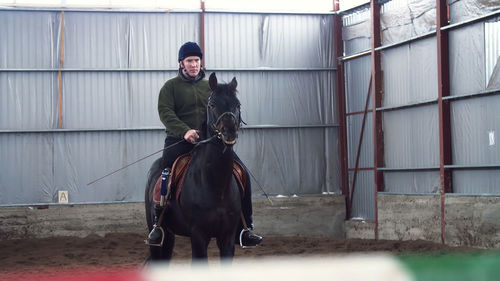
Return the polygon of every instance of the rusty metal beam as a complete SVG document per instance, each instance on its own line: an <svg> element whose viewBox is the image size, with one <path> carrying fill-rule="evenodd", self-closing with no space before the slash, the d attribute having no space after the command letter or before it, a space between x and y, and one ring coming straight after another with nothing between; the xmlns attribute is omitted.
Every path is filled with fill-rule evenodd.
<svg viewBox="0 0 500 281"><path fill-rule="evenodd" d="M447 175L451 171L445 170L444 165L452 165L451 156L451 141L450 118L450 102L442 98L450 96L449 63L449 54L448 31L440 28L447 25L448 23L447 7L446 0L437 0L437 9L436 13L437 19L437 43L438 75L438 97L439 119L440 158L441 182L442 189L444 193L452 192L451 185L451 177Z"/></svg>
<svg viewBox="0 0 500 281"><path fill-rule="evenodd" d="M383 94L381 67L381 59L380 52L375 50L377 47L381 46L380 8L380 5L377 0L370 0L371 26L371 33L372 39L371 43L372 77L372 88L373 92L372 99L373 136L374 148L374 164L375 206L375 238L378 239L378 206L377 202L378 198L378 192L384 191L384 185L383 172L376 169L380 167L384 167L384 147L382 121L382 112L376 110L376 108L381 107Z"/></svg>
<svg viewBox="0 0 500 281"><path fill-rule="evenodd" d="M201 62L202 67L205 69L205 59L206 55L205 48L205 2L204 0L200 0L201 9L200 18L200 47L204 55Z"/></svg>
<svg viewBox="0 0 500 281"><path fill-rule="evenodd" d="M347 166L348 168L347 149L347 140L346 117L345 86L345 81L344 62L338 58L343 57L344 52L343 48L342 31L343 22L342 21L342 15L336 14L334 16L334 48L337 65L336 77L337 107L337 114L339 126L338 131L338 148L340 167L340 187L343 194L344 194L346 206L346 219L350 219L350 198ZM339 11L339 5L338 1L334 1L334 11Z"/></svg>
<svg viewBox="0 0 500 281"><path fill-rule="evenodd" d="M451 141L450 118L450 101L442 99L450 95L449 66L449 51L448 30L442 28L448 25L448 8L446 0L436 0L436 23L437 51L438 83L438 98L439 132L440 169L441 197L441 238L443 245L445 242L445 212L444 207L445 193L452 193L452 179L451 171L444 166L452 164L451 153Z"/></svg>

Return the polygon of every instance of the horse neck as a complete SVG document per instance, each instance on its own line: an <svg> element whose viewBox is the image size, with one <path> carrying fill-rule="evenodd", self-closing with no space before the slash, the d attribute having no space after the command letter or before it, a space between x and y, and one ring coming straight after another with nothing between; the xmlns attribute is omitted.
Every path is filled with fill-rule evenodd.
<svg viewBox="0 0 500 281"><path fill-rule="evenodd" d="M206 166L207 170L207 175L208 179L212 184L218 188L217 193L221 195L226 189L229 185L232 179L233 164L234 160L234 155L232 147L221 147L221 145L217 143L210 143L206 148L206 161L208 165Z"/></svg>

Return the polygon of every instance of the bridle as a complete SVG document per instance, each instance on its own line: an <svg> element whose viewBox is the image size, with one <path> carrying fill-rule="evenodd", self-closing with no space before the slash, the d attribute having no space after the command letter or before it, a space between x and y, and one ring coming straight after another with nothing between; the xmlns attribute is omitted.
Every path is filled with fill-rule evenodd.
<svg viewBox="0 0 500 281"><path fill-rule="evenodd" d="M214 105L213 107L212 99L213 91L209 97L206 110L206 119L207 127L206 136L211 136L203 141L198 143L203 143L208 142L215 138L219 139L226 145L233 145L236 143L236 139L229 141L225 139L222 133L223 123L221 122L223 117L228 116L235 121L237 131L240 127L241 123L245 123L241 119L241 112L238 111L238 115L230 111L224 112L217 117L216 118L215 122L212 123L211 120L215 119L215 114L213 111ZM210 134L210 128L214 133L216 134Z"/></svg>

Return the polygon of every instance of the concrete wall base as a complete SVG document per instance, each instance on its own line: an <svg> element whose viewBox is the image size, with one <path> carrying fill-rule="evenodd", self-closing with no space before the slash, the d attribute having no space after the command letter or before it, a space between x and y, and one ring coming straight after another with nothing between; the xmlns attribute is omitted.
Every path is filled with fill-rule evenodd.
<svg viewBox="0 0 500 281"><path fill-rule="evenodd" d="M268 200L262 199L254 199L253 203L254 207L254 219L256 227L256 231L260 234L270 236L291 236L314 237L330 237L345 238L344 222L346 214L345 201L344 196L336 195L319 196L308 196L284 198L272 198L272 205Z"/></svg>
<svg viewBox="0 0 500 281"><path fill-rule="evenodd" d="M77 205L60 205L5 207L0 208L0 239L41 238L60 236L64 236L85 237L92 234L103 236L108 233L135 233L142 232L146 233L147 229L145 218L144 203L121 203L119 204L99 204Z"/></svg>
<svg viewBox="0 0 500 281"><path fill-rule="evenodd" d="M390 195L378 193L378 223L379 239L396 240L423 240L441 243L441 220L440 195Z"/></svg>
<svg viewBox="0 0 500 281"><path fill-rule="evenodd" d="M441 198L440 194L430 195L401 195L378 193L378 225L379 239L398 240L423 240L442 243L441 236ZM463 246L492 249L500 248L500 196L466 196L453 194L444 196L445 244L453 246ZM356 220L346 221L345 227L347 238L374 239L375 223Z"/></svg>
<svg viewBox="0 0 500 281"><path fill-rule="evenodd" d="M346 238L365 239L375 239L375 222L373 221L357 220L346 220L345 223Z"/></svg>
<svg viewBox="0 0 500 281"><path fill-rule="evenodd" d="M34 206L0 207L0 239L39 238L58 236L69 236L84 237L92 234L103 235L110 233L143 233L147 235L144 207L143 203L121 203L115 204L62 205ZM272 198L272 205L267 199L259 198L253 200L256 232L265 236L289 236L375 239L375 221L351 220L345 221L345 202L343 196L336 195L308 196L285 198ZM441 243L441 195L399 195L378 193L378 225L379 239L398 240L424 240ZM444 203L445 217L445 243L454 246L467 246L481 248L500 248L500 196L470 196L446 195Z"/></svg>
<svg viewBox="0 0 500 281"><path fill-rule="evenodd" d="M445 196L445 218L446 222L445 231L445 239L447 244L458 246L468 246L486 248L500 248L500 196Z"/></svg>
<svg viewBox="0 0 500 281"><path fill-rule="evenodd" d="M116 204L61 205L51 205L34 207L22 206L0 208L0 239L39 238L58 236L68 236L83 237L94 234L103 236L108 233L143 233L147 235L147 228L143 203L120 203ZM259 234L266 236L293 236L316 237L345 237L344 227L345 211L344 197L339 195L315 196L284 198L272 198L272 205L268 200L259 198L253 200L254 214L254 223Z"/></svg>

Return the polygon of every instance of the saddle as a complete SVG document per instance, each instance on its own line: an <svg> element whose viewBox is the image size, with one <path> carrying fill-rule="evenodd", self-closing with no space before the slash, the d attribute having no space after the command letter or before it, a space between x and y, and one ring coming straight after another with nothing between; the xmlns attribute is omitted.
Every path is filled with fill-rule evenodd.
<svg viewBox="0 0 500 281"><path fill-rule="evenodd" d="M178 157L172 166L171 175L169 179L168 185L167 200L173 199L172 198L173 191L175 191L175 200L178 200L182 189L186 174L190 164L192 157L191 153L187 153ZM242 165L239 162L235 161L233 163L233 175L238 185L240 190L240 194L241 198L243 198L246 185L245 184L247 175ZM160 191L161 189L161 175L157 180L154 189L153 197L153 201L158 204L160 201L161 195Z"/></svg>

